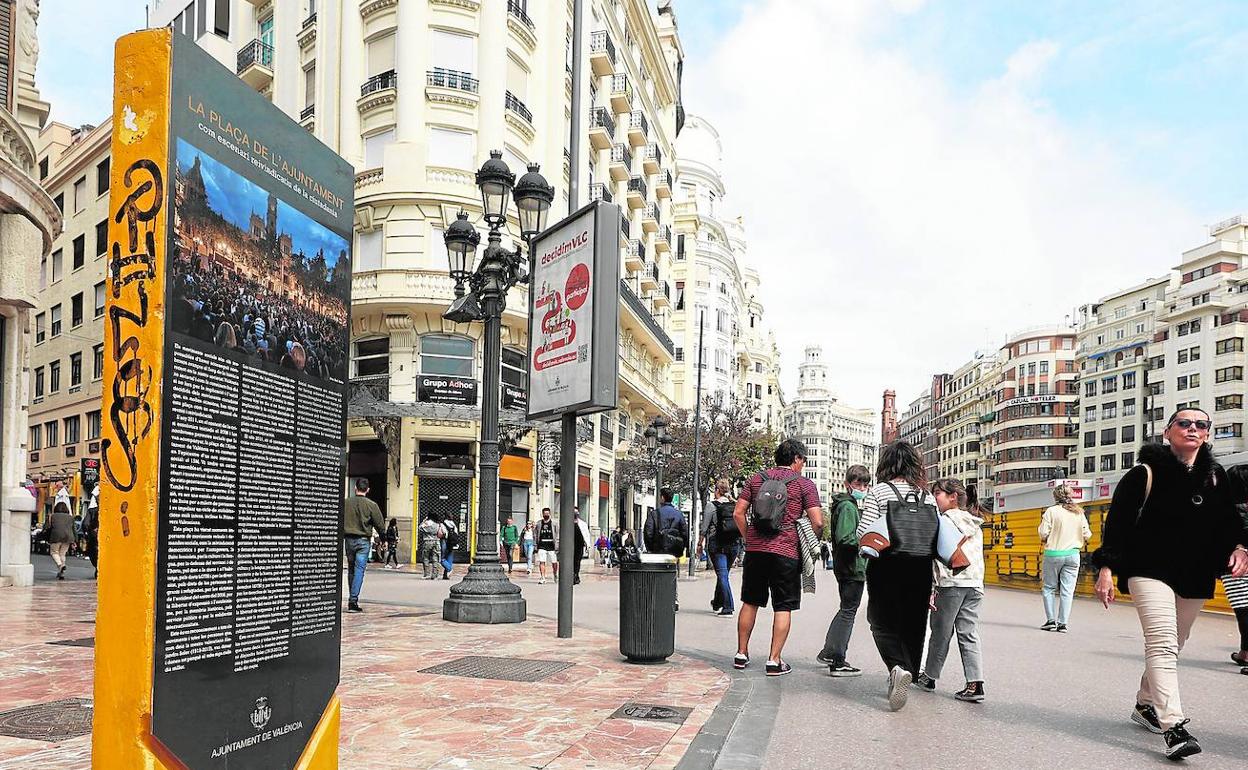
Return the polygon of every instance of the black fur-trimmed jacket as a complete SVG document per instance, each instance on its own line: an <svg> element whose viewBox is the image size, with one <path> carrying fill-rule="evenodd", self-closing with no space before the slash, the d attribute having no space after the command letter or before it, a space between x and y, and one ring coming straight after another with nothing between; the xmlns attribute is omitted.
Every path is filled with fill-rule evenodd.
<svg viewBox="0 0 1248 770"><path fill-rule="evenodd" d="M1149 443L1140 448L1139 464L1119 480L1105 523L1102 544L1092 555L1092 562L1097 568L1108 567L1117 575L1119 591L1127 594L1129 577L1147 577L1163 581L1182 598L1212 599L1216 579L1224 572L1235 545L1248 543L1248 533L1235 505L1238 501L1224 469L1215 461L1208 445L1203 446L1190 470L1163 444ZM1153 474L1151 490L1145 502L1147 472L1141 465L1148 465Z"/></svg>

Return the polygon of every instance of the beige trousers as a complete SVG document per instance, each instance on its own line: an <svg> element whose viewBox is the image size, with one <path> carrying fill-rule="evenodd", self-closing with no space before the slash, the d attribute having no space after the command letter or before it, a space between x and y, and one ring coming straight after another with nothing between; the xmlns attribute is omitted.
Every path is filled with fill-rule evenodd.
<svg viewBox="0 0 1248 770"><path fill-rule="evenodd" d="M1144 637L1145 657L1145 668L1136 702L1154 706L1163 729L1168 729L1184 720L1178 685L1177 665L1179 653L1189 636L1193 624L1206 600L1181 598L1164 582L1152 578L1132 577L1128 579L1128 587L1139 617Z"/></svg>
<svg viewBox="0 0 1248 770"><path fill-rule="evenodd" d="M49 545L51 558L58 567L64 567L66 564L66 557L70 547L70 543L50 543Z"/></svg>

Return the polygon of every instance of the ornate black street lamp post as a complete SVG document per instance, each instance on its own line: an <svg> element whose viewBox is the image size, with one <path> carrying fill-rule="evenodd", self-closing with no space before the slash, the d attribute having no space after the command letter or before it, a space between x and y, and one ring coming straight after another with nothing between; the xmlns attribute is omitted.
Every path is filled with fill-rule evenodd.
<svg viewBox="0 0 1248 770"><path fill-rule="evenodd" d="M443 317L456 323L484 322L482 407L478 460L480 480L475 552L466 577L452 588L443 605L444 620L456 622L491 623L523 622L526 618L526 605L518 586L510 582L499 562L497 537L498 525L498 472L499 464L498 431L501 373L501 318L508 290L518 283L527 283L530 275L529 264L519 248L511 252L501 246L501 228L506 222L508 199L514 195L522 238L526 243L544 228L555 191L540 174L538 164L529 164L527 173L517 183L498 150L494 151L475 176L482 197L484 218L489 226L488 243L479 266L472 270L481 237L462 210L445 232L450 274L455 282L455 299Z"/></svg>

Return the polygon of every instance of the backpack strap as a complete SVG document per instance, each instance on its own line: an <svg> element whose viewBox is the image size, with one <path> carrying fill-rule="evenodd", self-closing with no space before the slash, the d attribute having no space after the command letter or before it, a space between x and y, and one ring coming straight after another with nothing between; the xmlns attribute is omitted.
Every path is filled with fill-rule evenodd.
<svg viewBox="0 0 1248 770"><path fill-rule="evenodd" d="M1145 463L1140 463L1145 470L1146 474L1146 481L1144 497L1137 512L1135 523L1137 526L1142 514L1151 493L1151 489L1153 480L1152 467Z"/></svg>

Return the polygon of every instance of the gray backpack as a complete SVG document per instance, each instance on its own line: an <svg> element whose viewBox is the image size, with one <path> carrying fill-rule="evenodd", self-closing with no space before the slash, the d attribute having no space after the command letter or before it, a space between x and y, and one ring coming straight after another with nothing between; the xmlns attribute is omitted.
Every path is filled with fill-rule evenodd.
<svg viewBox="0 0 1248 770"><path fill-rule="evenodd" d="M787 480L773 477L763 471L764 480L752 503L752 522L760 534L766 537L774 537L782 531L789 497L788 483L799 476L794 472Z"/></svg>

